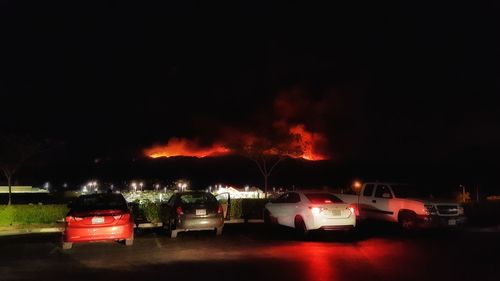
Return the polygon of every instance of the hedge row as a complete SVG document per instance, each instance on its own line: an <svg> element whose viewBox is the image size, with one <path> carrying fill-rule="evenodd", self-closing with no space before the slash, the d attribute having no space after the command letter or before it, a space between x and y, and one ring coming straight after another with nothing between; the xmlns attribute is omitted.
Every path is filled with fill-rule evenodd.
<svg viewBox="0 0 500 281"><path fill-rule="evenodd" d="M231 199L230 218L233 219L262 219L262 211L267 200L265 199ZM137 223L146 222L156 223L161 221L160 216L160 204L146 200L142 200L141 202L134 202L130 204L134 219Z"/></svg>
<svg viewBox="0 0 500 281"><path fill-rule="evenodd" d="M57 204L59 205L14 205L10 206L0 205L0 226L37 224L50 224L55 222L64 218L68 211L67 205ZM261 219L264 206L267 201L266 199L231 199L230 215L231 219ZM131 204L132 212L136 222L160 222L160 204L146 200L140 203Z"/></svg>
<svg viewBox="0 0 500 281"><path fill-rule="evenodd" d="M57 205L16 205L6 206L4 205L0 206L0 226L18 225L41 224L48 224L55 223L59 220L64 219L68 211L67 206L59 204Z"/></svg>

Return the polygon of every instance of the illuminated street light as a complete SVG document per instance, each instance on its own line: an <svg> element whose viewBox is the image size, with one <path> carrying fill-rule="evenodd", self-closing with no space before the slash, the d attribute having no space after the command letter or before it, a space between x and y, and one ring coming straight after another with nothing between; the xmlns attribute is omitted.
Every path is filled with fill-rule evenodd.
<svg viewBox="0 0 500 281"><path fill-rule="evenodd" d="M353 190L357 193L359 193L361 190L362 185L361 181L357 180L355 180L352 185Z"/></svg>

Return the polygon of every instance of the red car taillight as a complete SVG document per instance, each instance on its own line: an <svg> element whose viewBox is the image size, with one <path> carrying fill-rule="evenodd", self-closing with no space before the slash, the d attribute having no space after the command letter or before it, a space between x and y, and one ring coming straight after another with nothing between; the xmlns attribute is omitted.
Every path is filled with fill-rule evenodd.
<svg viewBox="0 0 500 281"><path fill-rule="evenodd" d="M84 219L82 217L66 216L65 221L68 224L78 222Z"/></svg>
<svg viewBox="0 0 500 281"><path fill-rule="evenodd" d="M219 204L217 212L219 214L223 214L223 210L224 212L223 207L221 204L220 204Z"/></svg>
<svg viewBox="0 0 500 281"><path fill-rule="evenodd" d="M118 220L119 223L128 223L130 220L130 214L126 213L121 215L116 215L112 217L116 220Z"/></svg>
<svg viewBox="0 0 500 281"><path fill-rule="evenodd" d="M181 206L177 207L176 212L178 216L180 216L184 214L184 213L181 207L179 207Z"/></svg>

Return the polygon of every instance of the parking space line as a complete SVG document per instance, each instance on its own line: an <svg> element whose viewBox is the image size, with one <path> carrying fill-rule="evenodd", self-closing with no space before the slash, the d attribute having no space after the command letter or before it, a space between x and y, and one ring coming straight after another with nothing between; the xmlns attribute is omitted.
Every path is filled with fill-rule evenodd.
<svg viewBox="0 0 500 281"><path fill-rule="evenodd" d="M60 248L56 245L54 245L54 246L50 252L49 251L49 255L52 255L60 250Z"/></svg>
<svg viewBox="0 0 500 281"><path fill-rule="evenodd" d="M155 242L157 247L160 248L162 248L162 246L156 234L157 233L153 233Z"/></svg>

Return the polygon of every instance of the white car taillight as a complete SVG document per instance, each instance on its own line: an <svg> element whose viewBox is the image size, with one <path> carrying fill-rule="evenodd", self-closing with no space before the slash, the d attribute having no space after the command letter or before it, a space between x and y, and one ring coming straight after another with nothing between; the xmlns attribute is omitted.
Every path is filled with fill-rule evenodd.
<svg viewBox="0 0 500 281"><path fill-rule="evenodd" d="M326 208L318 207L314 207L310 206L309 208L313 214L321 214L325 209L326 211Z"/></svg>

